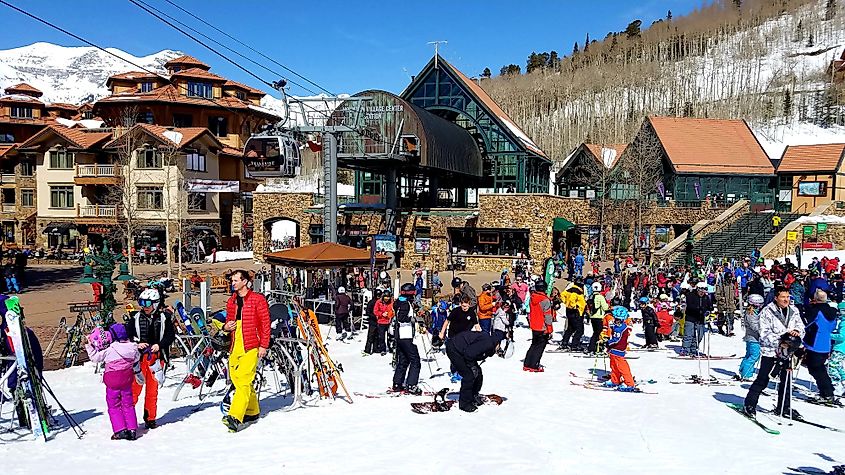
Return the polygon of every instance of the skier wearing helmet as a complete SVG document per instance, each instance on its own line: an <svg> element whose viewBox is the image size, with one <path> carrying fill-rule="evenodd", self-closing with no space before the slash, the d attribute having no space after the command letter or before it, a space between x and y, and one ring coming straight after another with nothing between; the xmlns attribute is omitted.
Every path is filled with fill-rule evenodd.
<svg viewBox="0 0 845 475"><path fill-rule="evenodd" d="M545 349L544 348L548 341L548 337L552 331L552 320L553 312L552 303L546 294L546 284L544 280L540 280L535 283L535 289L530 293L529 316L529 324L532 331L532 341L524 359L524 371L533 372L543 372L545 368L539 363Z"/></svg>
<svg viewBox="0 0 845 475"><path fill-rule="evenodd" d="M760 357L760 325L759 316L765 300L764 297L758 294L750 294L748 297L748 305L743 316L743 322L745 330L745 335L743 339L746 346L746 353L739 366L739 372L733 379L740 381L750 381L754 375L754 369Z"/></svg>
<svg viewBox="0 0 845 475"><path fill-rule="evenodd" d="M420 355L417 347L413 342L415 333L414 326L415 319L414 308L411 302L415 295L416 290L414 284L407 283L400 286L400 295L393 305L395 316L392 322L395 326L395 330L397 361L393 379L393 392L404 392L414 395L419 395L423 392L417 387L421 365Z"/></svg>
<svg viewBox="0 0 845 475"><path fill-rule="evenodd" d="M635 382L630 370L629 364L625 358L631 327L627 322L628 316L628 310L621 306L617 306L613 308L612 314L614 322L611 326L611 337L607 343L608 353L610 360L611 373L610 375L611 379L605 383L606 386L615 388L621 391L635 391Z"/></svg>
<svg viewBox="0 0 845 475"><path fill-rule="evenodd" d="M157 403L158 388L164 383L164 370L166 366L169 349L175 338L175 333L173 325L172 313L164 309L159 291L155 289L146 289L140 294L138 302L141 309L133 314L127 321L125 325L127 330L128 338L138 344L138 348L141 353L140 366L144 381L142 385L134 381L132 390L133 398L133 404L137 404L141 392L145 385L144 410L143 420L147 429L156 429Z"/></svg>
<svg viewBox="0 0 845 475"><path fill-rule="evenodd" d="M338 340L344 340L347 336L347 332L353 333L350 317L350 313L353 307L352 299L347 295L345 287L339 286L334 300L335 325L338 336Z"/></svg>
<svg viewBox="0 0 845 475"><path fill-rule="evenodd" d="M606 313L609 309L609 305L605 297L602 293L602 283L597 281L592 284L593 293L588 303L588 308L590 315L590 321L592 329L592 333L588 347L588 351L592 353L598 353L598 348L600 336L603 329L603 319Z"/></svg>

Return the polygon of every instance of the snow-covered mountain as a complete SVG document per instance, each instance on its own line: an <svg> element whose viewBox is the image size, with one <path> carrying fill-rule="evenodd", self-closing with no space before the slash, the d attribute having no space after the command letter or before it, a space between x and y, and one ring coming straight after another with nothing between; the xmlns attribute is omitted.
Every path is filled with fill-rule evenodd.
<svg viewBox="0 0 845 475"><path fill-rule="evenodd" d="M129 63L93 47L67 47L44 42L39 42L26 46L0 51L0 88L24 82L37 88L45 94L42 98L45 102L62 102L76 104L89 101L108 95L106 81L109 76L119 73L137 69ZM150 55L138 57L116 48L106 48L111 52L151 71L165 72L164 63L183 54L172 50L163 50Z"/></svg>

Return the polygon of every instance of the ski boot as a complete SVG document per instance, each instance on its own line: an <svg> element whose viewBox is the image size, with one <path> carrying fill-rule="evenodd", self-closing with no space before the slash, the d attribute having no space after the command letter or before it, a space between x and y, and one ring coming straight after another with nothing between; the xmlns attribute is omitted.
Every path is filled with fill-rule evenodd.
<svg viewBox="0 0 845 475"><path fill-rule="evenodd" d="M485 404L486 400L484 397L477 393L474 397L473 401L474 405L479 406L481 406Z"/></svg>
<svg viewBox="0 0 845 475"><path fill-rule="evenodd" d="M609 380L603 383L603 386L609 388L617 389L621 387L621 385L616 384Z"/></svg>
<svg viewBox="0 0 845 475"><path fill-rule="evenodd" d="M756 407L748 405L744 405L743 408L743 413L748 417L754 419L756 419Z"/></svg>
<svg viewBox="0 0 845 475"><path fill-rule="evenodd" d="M191 375L186 376L184 382L189 384L191 385L193 389L197 389L202 384L202 380L194 374L189 374Z"/></svg>
<svg viewBox="0 0 845 475"><path fill-rule="evenodd" d="M152 430L152 429L156 429L158 426L156 421L154 420L145 420L144 423L146 428Z"/></svg>
<svg viewBox="0 0 845 475"><path fill-rule="evenodd" d="M477 406L474 404L468 404L463 406L459 406L459 410L470 413L477 411Z"/></svg>
<svg viewBox="0 0 845 475"><path fill-rule="evenodd" d="M124 437L125 429L124 431L120 431L116 432L111 436L111 440L122 440L126 437Z"/></svg>
<svg viewBox="0 0 845 475"><path fill-rule="evenodd" d="M778 407L774 407L773 414L777 416L782 416L782 417L794 420L800 420L804 418L797 410L793 409L787 410L785 411Z"/></svg>
<svg viewBox="0 0 845 475"><path fill-rule="evenodd" d="M423 391L417 386L410 386L405 389L404 393L409 395L418 396L423 394Z"/></svg>
<svg viewBox="0 0 845 475"><path fill-rule="evenodd" d="M459 373L455 372L450 375L450 381L453 383L457 383L461 381L463 379L462 378Z"/></svg>
<svg viewBox="0 0 845 475"><path fill-rule="evenodd" d="M229 432L238 432L242 425L242 423L230 415L223 416L223 422L229 430Z"/></svg>

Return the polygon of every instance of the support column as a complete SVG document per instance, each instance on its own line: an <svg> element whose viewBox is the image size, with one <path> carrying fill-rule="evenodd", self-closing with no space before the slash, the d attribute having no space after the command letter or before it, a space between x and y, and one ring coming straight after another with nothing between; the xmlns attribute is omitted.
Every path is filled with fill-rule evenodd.
<svg viewBox="0 0 845 475"><path fill-rule="evenodd" d="M324 185L324 198L323 221L324 238L325 242L337 242L337 139L332 133L324 133L323 137Z"/></svg>
<svg viewBox="0 0 845 475"><path fill-rule="evenodd" d="M397 196L398 188L397 172L395 168L390 168L384 173L385 184L385 188L384 192L386 209L385 212L385 233L396 234L396 211L398 207L398 200Z"/></svg>
<svg viewBox="0 0 845 475"><path fill-rule="evenodd" d="M439 181L439 177L435 176L429 176L428 178L429 192L427 200L427 204L429 208L433 208L437 207L438 195Z"/></svg>

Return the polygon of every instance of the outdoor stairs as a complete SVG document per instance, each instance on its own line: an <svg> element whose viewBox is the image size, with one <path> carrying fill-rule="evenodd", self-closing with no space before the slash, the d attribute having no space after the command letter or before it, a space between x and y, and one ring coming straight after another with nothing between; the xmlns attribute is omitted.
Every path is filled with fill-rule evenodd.
<svg viewBox="0 0 845 475"><path fill-rule="evenodd" d="M694 254L701 256L706 261L711 257L718 260L723 258L732 259L739 259L750 256L751 251L756 248L761 248L775 236L771 226L772 213L747 213L723 230L709 234L694 243ZM781 213L781 229L788 224L801 216L801 214ZM674 265L685 264L685 253L681 251L680 256L674 261Z"/></svg>

